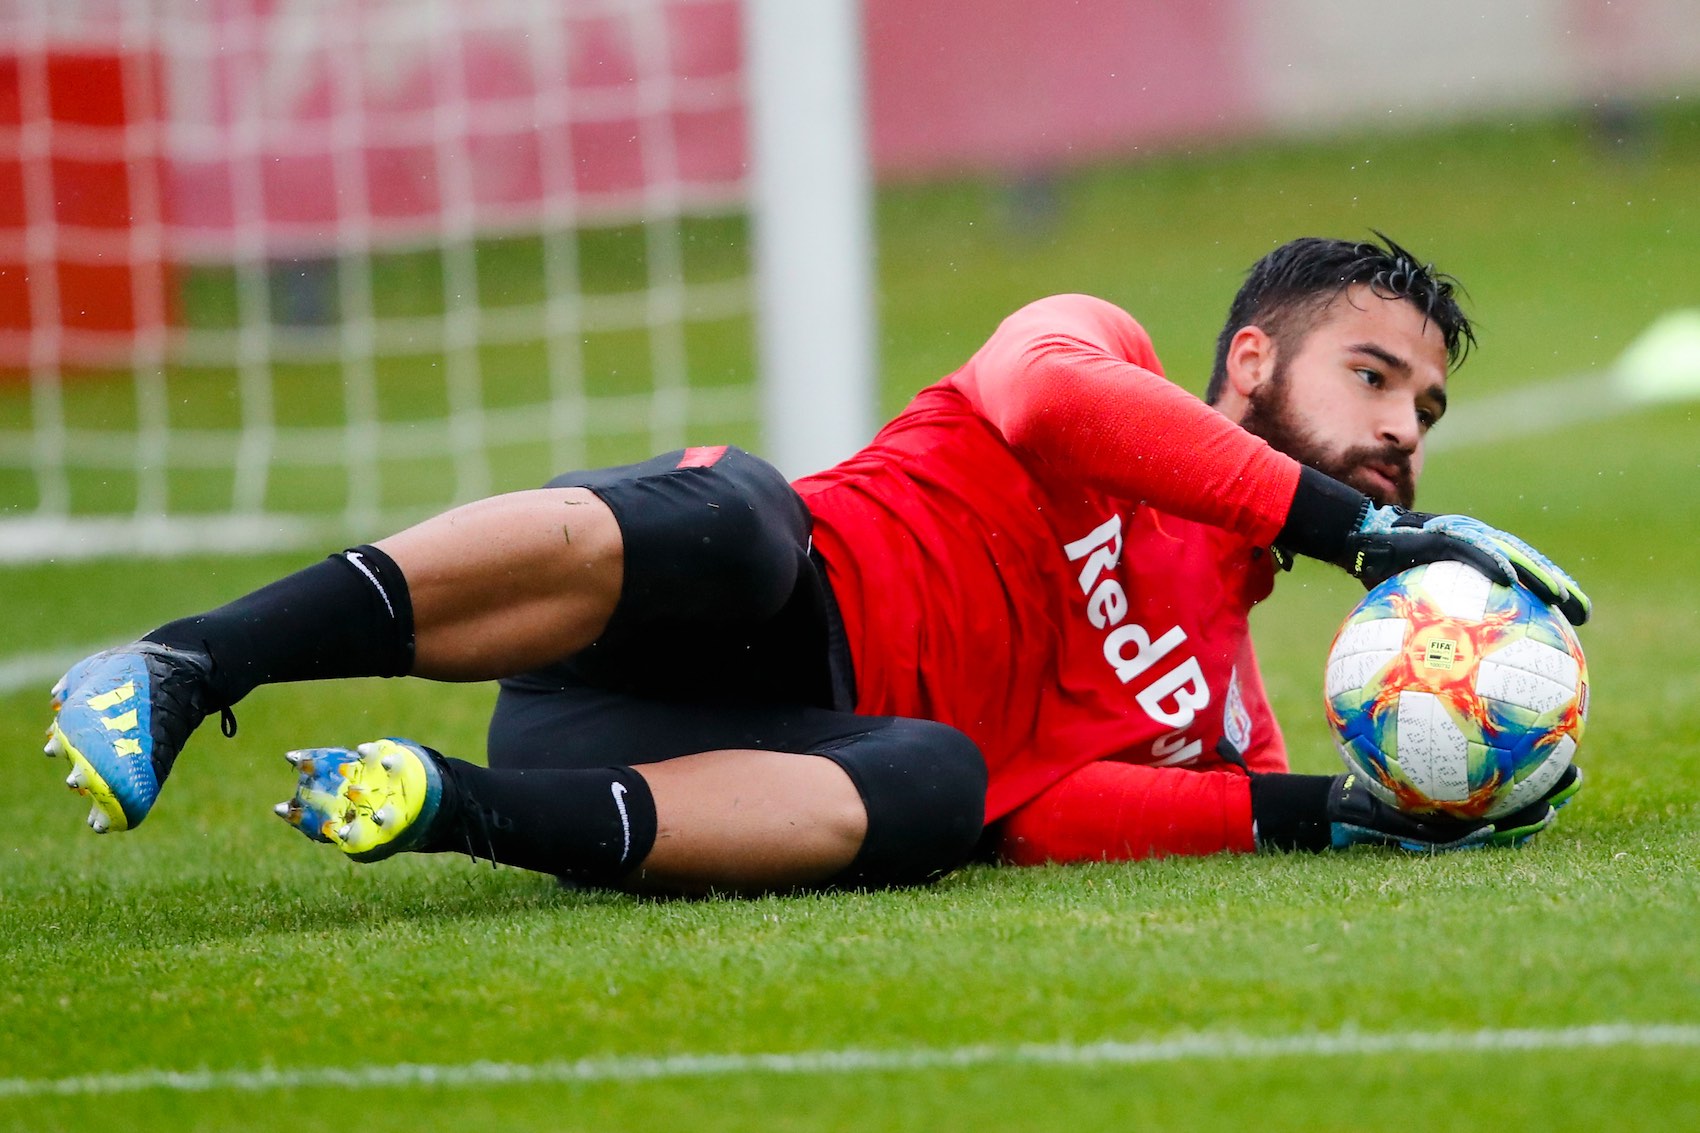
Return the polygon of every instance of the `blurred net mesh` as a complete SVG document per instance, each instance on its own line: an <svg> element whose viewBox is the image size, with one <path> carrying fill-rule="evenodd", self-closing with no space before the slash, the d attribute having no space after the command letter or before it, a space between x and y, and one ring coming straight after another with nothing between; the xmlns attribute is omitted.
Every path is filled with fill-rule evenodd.
<svg viewBox="0 0 1700 1133"><path fill-rule="evenodd" d="M0 0L0 557L16 559L135 550L175 552L287 545L342 532L367 538L461 500L538 483L556 470L632 459L702 439L751 442L756 408L743 176L746 149L738 8L733 0L110 0Z"/></svg>

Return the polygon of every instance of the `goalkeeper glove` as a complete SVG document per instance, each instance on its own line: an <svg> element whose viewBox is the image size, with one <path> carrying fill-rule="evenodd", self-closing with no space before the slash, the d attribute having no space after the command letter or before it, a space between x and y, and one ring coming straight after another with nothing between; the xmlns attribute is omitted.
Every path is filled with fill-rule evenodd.
<svg viewBox="0 0 1700 1133"><path fill-rule="evenodd" d="M1556 607L1574 626L1584 624L1591 614L1592 603L1574 579L1544 555L1520 539L1467 516L1414 512L1395 506L1376 506L1368 497L1312 468L1304 467L1287 521L1276 541L1282 549L1333 562L1371 587L1408 568L1439 560L1458 560L1470 564L1488 577L1507 584L1519 582L1543 602Z"/></svg>
<svg viewBox="0 0 1700 1133"><path fill-rule="evenodd" d="M1558 810L1568 803L1581 786L1581 770L1572 764L1544 797L1513 813L1491 820L1461 820L1438 815L1410 815L1386 804L1366 790L1361 776L1349 772L1334 778L1328 808L1332 846L1338 850L1361 844L1385 844L1416 852L1473 848L1483 846L1520 846L1553 823Z"/></svg>
<svg viewBox="0 0 1700 1133"><path fill-rule="evenodd" d="M1264 775L1252 777L1252 807L1259 848L1298 849L1345 849L1358 845L1387 845L1413 852L1434 852L1494 846L1520 846L1553 823L1557 813L1579 790L1582 779L1580 769L1572 765L1541 798L1514 813L1494 819L1461 819L1440 815L1418 815L1401 811L1371 794L1360 774L1347 773L1332 777L1293 775Z"/></svg>

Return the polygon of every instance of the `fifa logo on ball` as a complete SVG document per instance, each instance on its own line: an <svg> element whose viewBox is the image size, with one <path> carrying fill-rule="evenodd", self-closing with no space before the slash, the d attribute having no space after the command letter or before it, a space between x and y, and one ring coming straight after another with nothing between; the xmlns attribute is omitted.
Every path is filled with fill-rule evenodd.
<svg viewBox="0 0 1700 1133"><path fill-rule="evenodd" d="M1425 653L1425 665L1429 668L1449 671L1453 669L1457 651L1457 641L1443 637L1434 637L1427 642Z"/></svg>

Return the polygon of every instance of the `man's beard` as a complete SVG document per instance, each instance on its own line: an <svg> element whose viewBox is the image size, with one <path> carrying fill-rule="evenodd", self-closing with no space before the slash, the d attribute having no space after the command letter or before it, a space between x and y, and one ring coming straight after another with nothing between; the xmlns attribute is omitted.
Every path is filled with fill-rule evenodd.
<svg viewBox="0 0 1700 1133"><path fill-rule="evenodd" d="M1241 426L1299 462L1355 488L1384 505L1396 503L1408 509L1415 504L1415 482L1409 453L1395 445L1353 447L1340 453L1333 452L1313 436L1292 410L1284 368L1279 368L1269 381L1253 390ZM1382 465L1392 470L1396 488L1390 499L1386 487L1367 470L1370 465Z"/></svg>

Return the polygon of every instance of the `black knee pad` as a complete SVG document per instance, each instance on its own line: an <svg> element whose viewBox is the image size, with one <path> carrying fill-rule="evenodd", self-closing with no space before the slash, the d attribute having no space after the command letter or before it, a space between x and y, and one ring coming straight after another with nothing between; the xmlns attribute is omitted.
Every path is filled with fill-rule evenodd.
<svg viewBox="0 0 1700 1133"><path fill-rule="evenodd" d="M549 486L584 486L608 504L621 529L625 556L625 579L617 619L644 622L681 618L721 623L758 622L773 617L791 596L808 551L811 520L805 505L777 468L734 446L680 450L636 465L559 477Z"/></svg>
<svg viewBox="0 0 1700 1133"><path fill-rule="evenodd" d="M815 753L833 760L848 773L861 795L868 815L867 833L856 859L831 884L850 887L887 887L925 884L966 864L973 856L983 828L987 773L984 759L973 741L958 730L936 722L902 718L870 718L888 721L881 728L850 737Z"/></svg>

